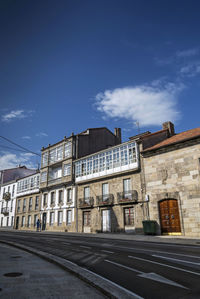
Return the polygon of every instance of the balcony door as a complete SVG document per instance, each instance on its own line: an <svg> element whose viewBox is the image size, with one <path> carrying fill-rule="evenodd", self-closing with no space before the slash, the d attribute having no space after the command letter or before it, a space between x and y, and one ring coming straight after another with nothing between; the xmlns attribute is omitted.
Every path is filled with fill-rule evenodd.
<svg viewBox="0 0 200 299"><path fill-rule="evenodd" d="M124 179L123 182L123 186L124 198L131 199L132 199L131 192L131 183L130 179Z"/></svg>
<svg viewBox="0 0 200 299"><path fill-rule="evenodd" d="M102 231L105 232L111 232L111 213L109 212L112 212L108 209L104 210L102 210Z"/></svg>
<svg viewBox="0 0 200 299"><path fill-rule="evenodd" d="M109 194L109 187L108 183L104 183L103 185L102 183L102 198L103 196L102 200L104 201L108 200Z"/></svg>

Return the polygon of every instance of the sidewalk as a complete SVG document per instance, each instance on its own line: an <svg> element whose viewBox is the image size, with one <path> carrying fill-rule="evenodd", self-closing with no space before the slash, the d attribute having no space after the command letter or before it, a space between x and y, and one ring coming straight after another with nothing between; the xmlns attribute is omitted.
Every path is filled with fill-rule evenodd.
<svg viewBox="0 0 200 299"><path fill-rule="evenodd" d="M18 298L23 299L53 298L57 299L66 298L94 298L96 299L105 298L101 293L78 278L68 272L63 270L55 265L48 262L40 258L33 254L2 244L0 244L0 297L3 299L14 299Z"/></svg>

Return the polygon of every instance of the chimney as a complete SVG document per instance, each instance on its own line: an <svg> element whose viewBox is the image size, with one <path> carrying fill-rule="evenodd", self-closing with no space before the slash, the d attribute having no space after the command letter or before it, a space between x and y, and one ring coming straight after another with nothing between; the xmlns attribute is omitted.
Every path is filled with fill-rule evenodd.
<svg viewBox="0 0 200 299"><path fill-rule="evenodd" d="M117 138L118 140L118 144L122 143L121 142L121 128L115 128L114 130L114 134Z"/></svg>
<svg viewBox="0 0 200 299"><path fill-rule="evenodd" d="M168 121L166 123L165 121L162 125L163 130L164 129L168 129L168 131L170 135L171 136L175 135L174 124L172 122Z"/></svg>

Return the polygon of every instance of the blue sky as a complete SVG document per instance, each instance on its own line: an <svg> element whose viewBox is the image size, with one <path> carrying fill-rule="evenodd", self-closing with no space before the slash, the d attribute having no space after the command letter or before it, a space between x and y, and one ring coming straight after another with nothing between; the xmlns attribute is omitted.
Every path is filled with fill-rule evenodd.
<svg viewBox="0 0 200 299"><path fill-rule="evenodd" d="M139 132L135 122L139 122L140 132L148 130L153 131L160 130L162 122L170 120L174 122L176 133L199 126L200 56L200 20L199 16L200 2L179 0L170 1L98 0L42 0L1 0L0 5L0 34L1 38L0 57L0 95L1 99L0 116L0 134L33 151L39 153L42 146L54 143L73 132L78 133L88 128L105 126L112 130L116 127L121 127L124 141ZM20 163L34 168L40 161L39 157L6 148L15 147L1 138L0 143L0 169L14 166Z"/></svg>

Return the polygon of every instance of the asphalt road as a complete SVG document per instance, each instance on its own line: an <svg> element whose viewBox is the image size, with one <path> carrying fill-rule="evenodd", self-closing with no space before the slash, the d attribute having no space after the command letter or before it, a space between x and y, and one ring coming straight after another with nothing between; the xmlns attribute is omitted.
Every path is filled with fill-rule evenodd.
<svg viewBox="0 0 200 299"><path fill-rule="evenodd" d="M186 245L167 243L155 243L139 241L131 241L107 239L84 236L71 236L67 234L53 234L13 232L0 231L0 240L11 241L44 251L71 261L82 267L103 277L132 292L144 298L200 298L200 246Z"/></svg>

